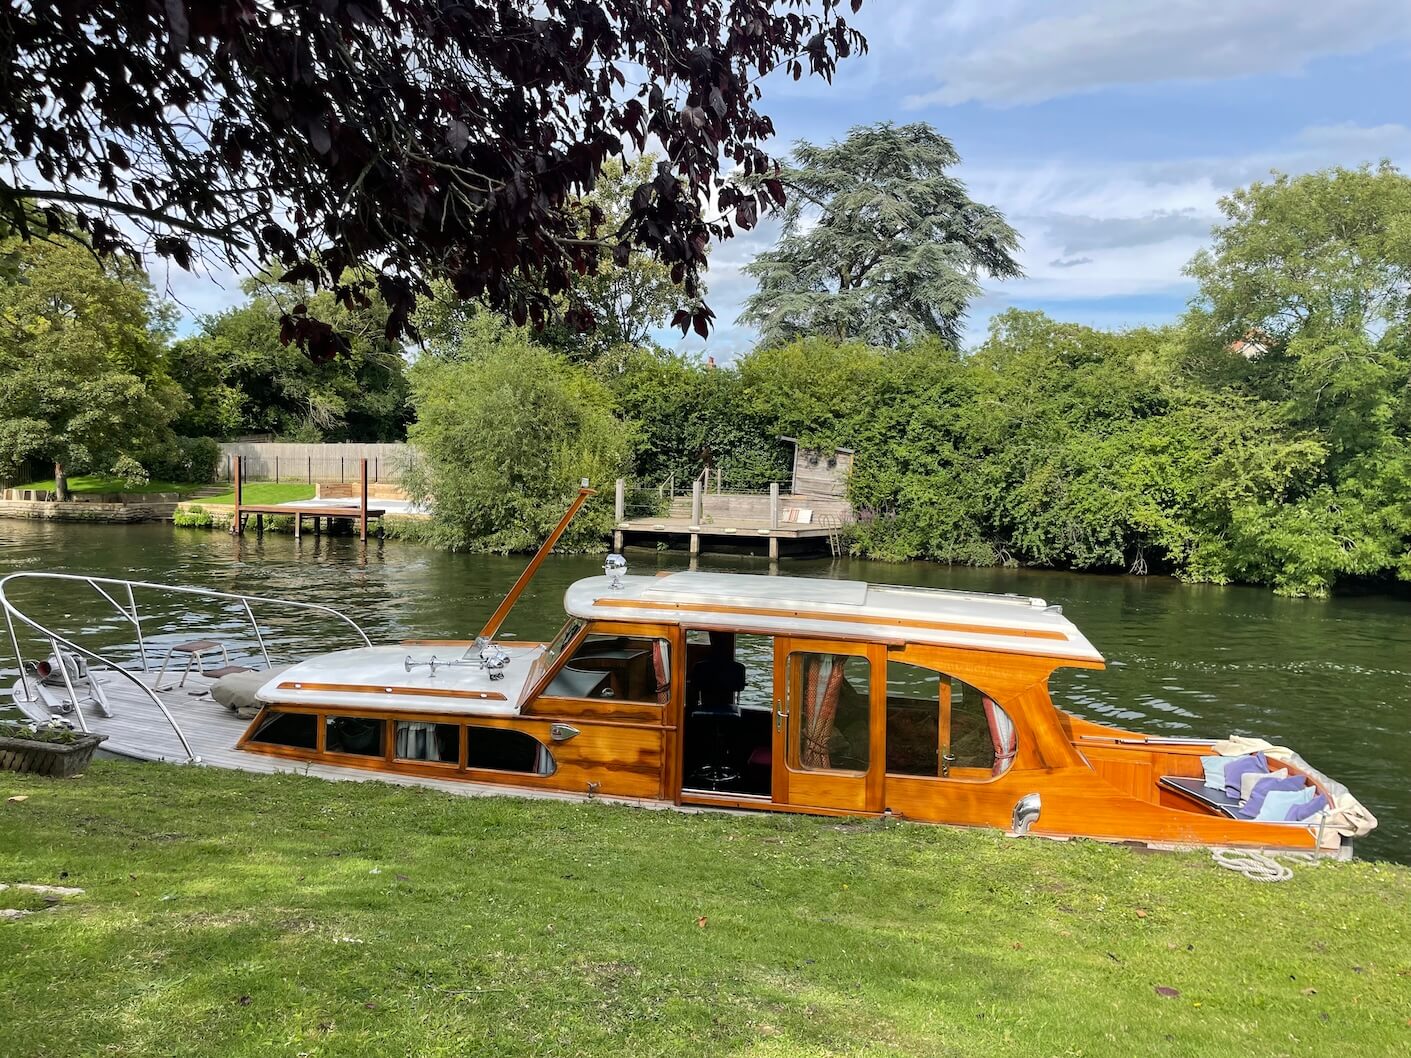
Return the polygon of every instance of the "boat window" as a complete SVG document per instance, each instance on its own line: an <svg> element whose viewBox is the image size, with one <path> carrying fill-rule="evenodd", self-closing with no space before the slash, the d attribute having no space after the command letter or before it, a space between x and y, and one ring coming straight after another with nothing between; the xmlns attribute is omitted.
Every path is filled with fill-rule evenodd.
<svg viewBox="0 0 1411 1058"><path fill-rule="evenodd" d="M612 700L652 704L666 704L670 691L670 663L668 643L665 639L606 634L591 634L584 639L572 656L558 671L543 694L548 697Z"/></svg>
<svg viewBox="0 0 1411 1058"><path fill-rule="evenodd" d="M317 715L304 713L271 712L251 737L250 742L310 750L316 749L317 729Z"/></svg>
<svg viewBox="0 0 1411 1058"><path fill-rule="evenodd" d="M351 716L326 716L325 752L378 757L385 756L384 743L385 721Z"/></svg>
<svg viewBox="0 0 1411 1058"><path fill-rule="evenodd" d="M788 665L791 700L793 744L790 748L791 763L804 770L867 771L869 764L870 692L871 668L868 659L862 656L806 652L789 654Z"/></svg>
<svg viewBox="0 0 1411 1058"><path fill-rule="evenodd" d="M578 618L570 618L540 654L534 660L531 666L526 685L530 687L537 685L544 673L555 665L568 644L574 640L587 622Z"/></svg>
<svg viewBox="0 0 1411 1058"><path fill-rule="evenodd" d="M394 735L394 757L404 760L438 762L455 764L459 762L460 725L414 721L396 721Z"/></svg>
<svg viewBox="0 0 1411 1058"><path fill-rule="evenodd" d="M554 761L547 748L535 738L523 732L510 729L468 725L467 768L517 772L538 775L551 775L555 769Z"/></svg>
<svg viewBox="0 0 1411 1058"><path fill-rule="evenodd" d="M887 665L886 770L890 774L938 777L950 777L953 771L968 770L997 775L1009 768L1016 751L1016 731L1007 713L983 692L957 678L932 669L891 660Z"/></svg>

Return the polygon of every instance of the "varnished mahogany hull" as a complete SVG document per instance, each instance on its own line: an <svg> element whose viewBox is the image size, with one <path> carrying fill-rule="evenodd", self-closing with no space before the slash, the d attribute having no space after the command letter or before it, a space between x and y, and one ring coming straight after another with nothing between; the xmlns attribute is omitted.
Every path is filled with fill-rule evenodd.
<svg viewBox="0 0 1411 1058"><path fill-rule="evenodd" d="M551 673L529 690L519 716L490 716L309 706L266 706L287 711L516 729L547 745L556 765L552 775L533 775L465 767L467 732L462 729L459 765L393 760L390 723L381 759L323 752L323 722L319 722L319 748L312 751L267 746L249 741L265 714L255 719L237 746L243 750L389 772L437 776L528 790L549 790L664 803L840 815L883 816L943 824L1009 829L1016 801L1028 794L1039 793L1043 808L1031 834L1172 845L1207 845L1332 852L1339 850L1337 835L1329 835L1319 851L1316 834L1308 826L1229 819L1158 785L1161 776L1201 776L1200 757L1210 752L1210 743L1166 743L1072 717L1054 708L1046 687L1053 670L1075 662L1047 657L900 643L809 639L812 648L865 654L881 665L892 659L942 670L976 686L1006 710L1017 728L1017 754L1009 769L997 776L978 769L957 769L946 778L887 774L885 763L885 683L874 696L870 766L863 779L814 773L782 785L777 779L783 756L776 748L774 797L721 796L682 789L682 728L686 649L684 632L678 626L595 621L584 632L661 636L672 644L671 699L663 705L541 697ZM555 724L572 727L571 737L555 739ZM775 686L776 707L784 692Z"/></svg>

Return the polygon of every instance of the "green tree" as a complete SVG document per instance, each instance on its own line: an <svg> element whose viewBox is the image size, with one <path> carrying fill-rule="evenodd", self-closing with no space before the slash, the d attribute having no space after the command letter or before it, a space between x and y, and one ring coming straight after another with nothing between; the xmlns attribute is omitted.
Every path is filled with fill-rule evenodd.
<svg viewBox="0 0 1411 1058"><path fill-rule="evenodd" d="M158 301L144 272L123 259L111 258L100 263L79 243L19 242L12 240L0 247L0 255L15 254L13 276L0 286L0 466L11 474L30 458L52 462L58 498L66 500L68 476L89 471L114 471L126 476L141 476L137 457L143 448L163 439L172 416L182 411L185 397L168 376L164 345L171 324L171 310Z"/></svg>
<svg viewBox="0 0 1411 1058"><path fill-rule="evenodd" d="M191 397L190 410L176 423L180 432L228 437L243 433L266 433L301 441L401 441L410 412L405 358L399 346L385 338L381 323L387 309L377 304L351 308L335 301L328 291L315 292L305 284L280 283L269 273L246 282L247 303L201 320L199 334L175 344L171 353L174 371ZM300 306L335 326L348 341L347 353L316 363L292 344L281 342L281 316Z"/></svg>
<svg viewBox="0 0 1411 1058"><path fill-rule="evenodd" d="M513 328L486 313L465 329L462 345L455 356L424 356L416 362L410 373L416 418L408 434L420 457L404 481L409 493L433 511L432 537L443 546L459 550L507 552L536 549L559 519L582 479L608 485L625 469L632 443L632 432L614 417L614 400L605 386L558 354L535 343L525 330ZM571 525L560 546L566 550L598 548L613 524L611 488L595 498Z"/></svg>
<svg viewBox="0 0 1411 1058"><path fill-rule="evenodd" d="M1200 295L1187 320L1191 369L1216 391L1262 401L1291 436L1306 435L1323 447L1323 458L1302 468L1299 478L1278 502L1245 503L1235 508L1222 563L1229 577L1267 581L1288 592L1324 593L1342 576L1370 576L1393 571L1411 578L1411 222L1411 180L1387 163L1375 168L1337 169L1256 183L1221 201L1225 222L1216 230L1213 247L1195 257L1189 269L1200 285Z"/></svg>
<svg viewBox="0 0 1411 1058"><path fill-rule="evenodd" d="M640 251L633 251L622 261L609 257L600 258L595 269L573 280L572 293L557 299L559 314L555 321L536 334L536 339L577 359L596 360L615 348L648 346L653 331L666 327L679 310L691 311L701 300L688 298L673 279L671 267ZM606 234L615 237L630 222L632 199L638 188L652 183L660 161L654 156L645 154L629 165L615 160L607 162L592 191L578 202L581 233L585 238ZM592 314L593 330L582 330L566 322L575 308ZM702 283L699 295L706 294Z"/></svg>
<svg viewBox="0 0 1411 1058"><path fill-rule="evenodd" d="M659 485L670 480L683 489L705 469L718 470L729 489L765 489L771 481L785 480L788 472L774 417L753 405L740 372L730 367L717 367L703 362L697 357L649 348L625 350L622 357L594 366L617 399L622 416L634 423L640 439L632 466L637 479L645 485Z"/></svg>
<svg viewBox="0 0 1411 1058"><path fill-rule="evenodd" d="M868 400L869 389L886 354L860 342L843 342L824 337L797 338L781 346L763 346L740 359L737 367L747 395L748 407L770 423L774 434L793 437L807 447L826 449L835 446L851 446L859 417Z"/></svg>
<svg viewBox="0 0 1411 1058"><path fill-rule="evenodd" d="M926 123L898 125L887 122L853 128L845 140L822 146L800 141L793 153L794 164L777 177L790 191L777 247L758 255L744 270L760 284L739 320L759 328L764 346L782 344L799 336L820 335L889 347L931 335L955 345L968 304L980 291L979 274L1003 278L1021 274L1013 255L1019 238L997 210L969 199L964 185L946 171L960 162L953 145Z"/></svg>

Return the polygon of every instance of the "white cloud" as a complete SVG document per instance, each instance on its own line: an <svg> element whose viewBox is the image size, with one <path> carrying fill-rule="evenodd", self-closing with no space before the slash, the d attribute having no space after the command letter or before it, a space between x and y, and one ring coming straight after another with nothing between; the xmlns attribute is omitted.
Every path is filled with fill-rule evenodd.
<svg viewBox="0 0 1411 1058"><path fill-rule="evenodd" d="M1411 2L1400 0L1170 0L1164 3L1134 3L1129 0L1083 0L1045 18L1048 4L992 5L988 19L972 18L959 33L943 33L943 15L933 19L934 34L913 38L913 49L926 40L925 61L938 71L939 87L907 97L908 106L949 105L973 101L1001 106L1023 104L1106 87L1172 81L1215 81L1250 75L1300 72L1310 60L1323 56L1357 54L1387 43L1411 39Z"/></svg>

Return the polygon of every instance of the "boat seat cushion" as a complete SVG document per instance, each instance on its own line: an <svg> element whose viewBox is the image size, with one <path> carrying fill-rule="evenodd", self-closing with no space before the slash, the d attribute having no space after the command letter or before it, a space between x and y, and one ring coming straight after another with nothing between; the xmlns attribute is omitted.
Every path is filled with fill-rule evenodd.
<svg viewBox="0 0 1411 1058"><path fill-rule="evenodd" d="M1239 800L1226 794L1223 789L1217 790L1207 788L1201 778L1178 776L1164 776L1159 779L1160 785L1181 793L1231 818L1237 818L1237 812L1240 806Z"/></svg>
<svg viewBox="0 0 1411 1058"><path fill-rule="evenodd" d="M1225 795L1237 799L1241 793L1241 786L1242 776L1249 772L1257 772L1262 773L1270 771L1268 760L1264 753L1260 751L1249 755L1238 761L1229 764L1225 770Z"/></svg>
<svg viewBox="0 0 1411 1058"><path fill-rule="evenodd" d="M263 670L249 669L224 675L217 679L210 688L211 697L217 702L233 711L238 716L246 719L253 718L262 706L256 697L258 690L274 676L288 669L288 664Z"/></svg>
<svg viewBox="0 0 1411 1058"><path fill-rule="evenodd" d="M1255 783L1248 798L1239 813L1243 818L1275 818L1282 819L1291 803L1284 803L1282 811L1276 816L1270 817L1262 814L1266 799L1276 793L1296 793L1306 789L1311 792L1306 796L1311 797L1316 791L1309 787L1303 775L1289 775L1283 778L1276 778L1271 775Z"/></svg>
<svg viewBox="0 0 1411 1058"><path fill-rule="evenodd" d="M1316 789L1309 785L1296 790L1276 790L1267 792L1266 796L1254 818L1260 821L1287 821L1292 811L1296 808L1311 801L1318 795Z"/></svg>
<svg viewBox="0 0 1411 1058"><path fill-rule="evenodd" d="M1225 786L1225 770L1228 765L1242 759L1244 755L1232 755L1228 756L1214 755L1201 757L1201 761L1204 772L1204 787L1213 790L1223 790Z"/></svg>
<svg viewBox="0 0 1411 1058"><path fill-rule="evenodd" d="M1245 773L1241 778L1241 786L1240 799L1247 801L1251 795L1256 784L1267 778L1281 779L1287 777L1289 773L1285 767L1263 773L1255 772Z"/></svg>
<svg viewBox="0 0 1411 1058"><path fill-rule="evenodd" d="M1285 820L1291 822L1302 822L1319 813L1328 810L1330 806L1328 799L1324 794L1318 793L1310 799L1300 804L1295 805L1288 810Z"/></svg>

